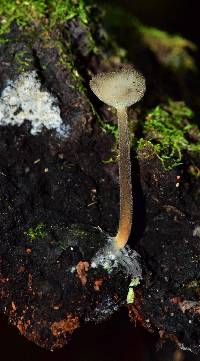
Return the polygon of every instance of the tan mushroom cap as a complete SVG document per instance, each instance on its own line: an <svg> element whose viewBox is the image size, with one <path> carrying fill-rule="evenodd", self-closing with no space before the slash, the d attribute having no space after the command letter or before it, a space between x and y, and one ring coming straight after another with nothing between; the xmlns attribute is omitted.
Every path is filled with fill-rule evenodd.
<svg viewBox="0 0 200 361"><path fill-rule="evenodd" d="M114 107L119 109L121 108L128 107L140 100L143 96L146 89L145 80L142 74L133 69L124 69L115 72L101 73L93 77L90 82L90 86L95 95L102 101L107 104Z"/></svg>

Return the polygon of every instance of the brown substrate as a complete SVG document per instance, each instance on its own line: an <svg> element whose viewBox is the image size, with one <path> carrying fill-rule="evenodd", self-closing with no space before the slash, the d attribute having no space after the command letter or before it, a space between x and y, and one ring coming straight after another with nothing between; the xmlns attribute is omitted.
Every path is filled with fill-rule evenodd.
<svg viewBox="0 0 200 361"><path fill-rule="evenodd" d="M86 226L74 226L67 229L56 229L52 226L50 231L45 230L45 234L38 236L33 239L26 235L20 237L19 244L10 245L9 250L1 256L1 267L2 271L1 282L1 310L5 310L10 322L18 328L21 334L40 346L51 350L62 347L66 344L73 331L87 322L99 322L105 320L122 305L126 303L126 296L130 279L118 268L109 269L99 266L92 267L92 260L98 250L102 250L108 243L107 235L98 229Z"/></svg>

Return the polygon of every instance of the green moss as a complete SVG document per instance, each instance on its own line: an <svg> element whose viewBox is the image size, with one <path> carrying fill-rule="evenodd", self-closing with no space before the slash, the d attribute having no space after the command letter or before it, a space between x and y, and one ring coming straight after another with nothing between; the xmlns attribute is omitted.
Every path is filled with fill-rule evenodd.
<svg viewBox="0 0 200 361"><path fill-rule="evenodd" d="M144 42L156 56L158 58L159 62L166 66L170 67L173 70L188 70L197 71L196 67L195 62L190 52L197 50L196 45L190 41L178 35L172 35L164 31L154 28L145 26L139 23L138 30Z"/></svg>
<svg viewBox="0 0 200 361"><path fill-rule="evenodd" d="M112 4L105 3L103 6L106 14L105 19L105 26L108 28L109 32L116 34L116 38L122 34L123 34L123 42L128 48L129 55L131 55L135 58L134 54L140 55L139 53L145 47L151 50L160 63L174 71L185 71L190 70L195 71L197 70L195 61L190 53L197 50L197 46L195 44L179 35L172 35L156 28L143 25L136 17L132 16L123 9Z"/></svg>
<svg viewBox="0 0 200 361"><path fill-rule="evenodd" d="M130 283L129 286L129 288L127 296L127 304L133 304L135 299L135 293L133 288L139 285L140 284L140 280L137 276L136 278L133 278Z"/></svg>
<svg viewBox="0 0 200 361"><path fill-rule="evenodd" d="M185 285L184 286L184 287L189 288L199 288L200 286L200 279L194 279L196 280L191 280L190 282Z"/></svg>
<svg viewBox="0 0 200 361"><path fill-rule="evenodd" d="M27 231L26 233L32 242L33 241L34 241L37 237L42 238L42 239L46 237L45 225L43 223L39 223L38 225L34 227L30 227Z"/></svg>
<svg viewBox="0 0 200 361"><path fill-rule="evenodd" d="M156 154L153 143L150 141L146 140L143 138L141 138L138 142L136 146L137 148L137 157L140 159L148 159L155 155Z"/></svg>
<svg viewBox="0 0 200 361"><path fill-rule="evenodd" d="M88 17L87 8L85 5L83 0L11 0L9 1L5 0L1 0L0 13L0 34L4 34L8 32L12 23L15 22L18 26L22 28L29 27L33 26L37 28L39 25L44 27L48 29L52 28L58 23L63 23L71 19L76 16L78 16L83 24L88 24Z"/></svg>
<svg viewBox="0 0 200 361"><path fill-rule="evenodd" d="M149 113L147 114L144 125L143 130L145 137L139 140L138 145L138 151L139 151L146 146L152 148L156 154L162 161L166 169L171 169L182 163L183 151L200 151L200 133L196 125L189 122L189 121L193 116L192 110L186 106L184 102L176 102L171 100L167 105L158 106ZM190 136L194 131L196 135L195 142L190 141Z"/></svg>
<svg viewBox="0 0 200 361"><path fill-rule="evenodd" d="M57 39L54 38L52 43L52 39L46 39L46 45L44 46L52 48L56 47L57 50L59 55L59 64L63 65L66 69L68 69L74 81L74 87L77 91L86 93L85 92L85 88L83 85L83 80L76 67L74 61L74 57L71 50L71 46L70 42L64 42L62 38L60 38L60 34L57 35Z"/></svg>
<svg viewBox="0 0 200 361"><path fill-rule="evenodd" d="M195 178L199 178L200 176L200 169L197 165L193 164L191 164L188 170L189 174Z"/></svg>
<svg viewBox="0 0 200 361"><path fill-rule="evenodd" d="M8 1L4 0L1 0L0 15L0 34L3 34L9 32L10 26L15 21L19 27L24 27L28 25L33 22L36 22L43 17L44 17L46 9L46 5L44 0L35 1L33 0L12 0Z"/></svg>
<svg viewBox="0 0 200 361"><path fill-rule="evenodd" d="M30 66L31 65L33 61L31 56L27 50L20 50L22 51L18 51L15 55L15 59L17 67L19 72L27 71Z"/></svg>
<svg viewBox="0 0 200 361"><path fill-rule="evenodd" d="M195 293L198 299L200 296L200 279L195 279L193 280L192 280L185 284L183 284L183 288L188 289L189 289Z"/></svg>
<svg viewBox="0 0 200 361"><path fill-rule="evenodd" d="M114 142L111 151L111 155L107 160L103 160L103 163L106 164L114 163L117 161L118 155L118 134L119 136L118 126L115 124L107 122L101 122L101 125L102 127L107 133L112 135L114 140Z"/></svg>
<svg viewBox="0 0 200 361"><path fill-rule="evenodd" d="M62 23L71 19L75 17L76 16L78 16L83 24L88 24L88 15L85 4L83 0L56 0L58 1L53 0L49 0L48 3L48 14L50 11L50 26L53 27L59 22Z"/></svg>

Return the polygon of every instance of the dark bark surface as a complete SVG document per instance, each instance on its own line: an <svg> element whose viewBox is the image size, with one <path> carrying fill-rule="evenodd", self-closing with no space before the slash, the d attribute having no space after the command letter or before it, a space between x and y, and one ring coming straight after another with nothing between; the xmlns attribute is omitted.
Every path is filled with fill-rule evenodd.
<svg viewBox="0 0 200 361"><path fill-rule="evenodd" d="M146 262L146 272L140 308L144 323L148 329L157 326L161 338L168 337L176 341L182 346L190 348L195 352L199 351L200 330L199 325L199 258L200 248L199 235L198 202L196 203L198 193L198 189L193 189L193 185L188 183L186 176L180 169L174 170L167 173L162 170L159 160L153 156L140 162L140 174L146 213L145 217L146 221L145 230L142 238L140 242L142 257ZM152 151L149 148L148 153Z"/></svg>

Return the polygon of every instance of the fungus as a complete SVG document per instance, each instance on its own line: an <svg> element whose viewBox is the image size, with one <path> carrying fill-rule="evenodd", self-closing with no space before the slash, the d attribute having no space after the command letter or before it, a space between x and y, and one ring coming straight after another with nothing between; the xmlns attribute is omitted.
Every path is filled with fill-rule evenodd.
<svg viewBox="0 0 200 361"><path fill-rule="evenodd" d="M125 68L119 71L99 74L93 77L90 82L90 86L95 95L103 102L117 109L119 136L119 172L120 194L120 214L119 225L117 235L113 238L115 247L117 249L121 249L126 245L131 231L132 223L132 214L133 206L132 195L131 172L130 151L127 116L127 108L138 101L143 97L146 88L145 85L145 80L142 74L131 68L125 69Z"/></svg>

